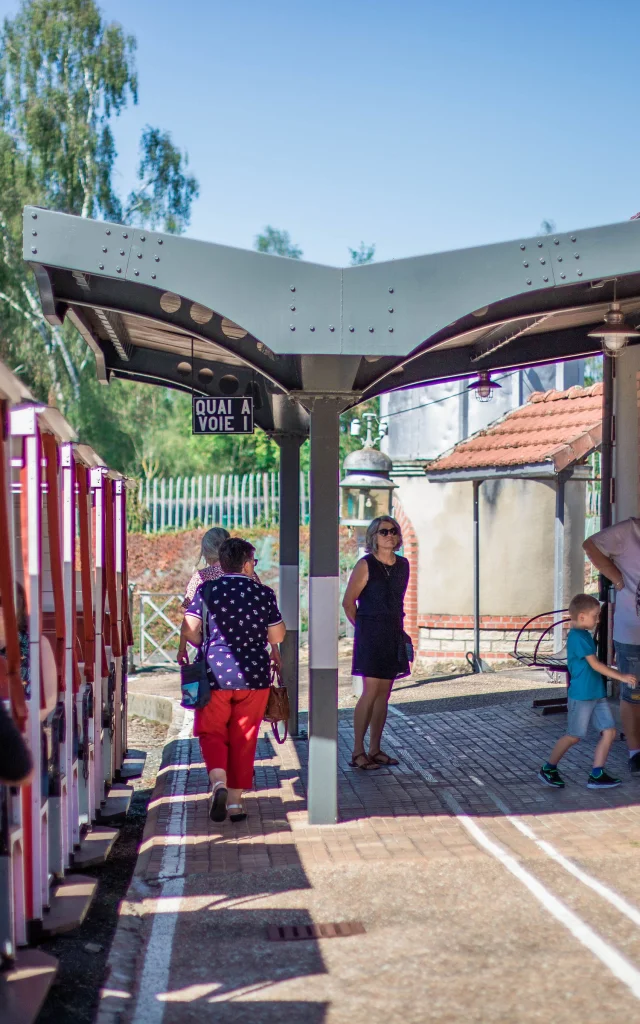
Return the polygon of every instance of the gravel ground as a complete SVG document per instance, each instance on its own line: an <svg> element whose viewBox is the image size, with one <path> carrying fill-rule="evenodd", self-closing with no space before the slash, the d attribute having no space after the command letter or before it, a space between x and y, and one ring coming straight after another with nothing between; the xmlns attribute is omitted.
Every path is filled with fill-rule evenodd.
<svg viewBox="0 0 640 1024"><path fill-rule="evenodd" d="M159 767L167 729L163 726L133 716L129 721L129 748L148 751L143 777L132 781L135 791L126 820L106 864L100 868L86 869L83 873L99 879L98 891L87 916L81 927L74 933L56 938L42 944L40 948L59 959L59 971L46 1003L38 1018L38 1024L92 1024L96 1011L99 989L103 983L107 958L117 923L118 905L125 895L131 879L146 819L147 807Z"/></svg>

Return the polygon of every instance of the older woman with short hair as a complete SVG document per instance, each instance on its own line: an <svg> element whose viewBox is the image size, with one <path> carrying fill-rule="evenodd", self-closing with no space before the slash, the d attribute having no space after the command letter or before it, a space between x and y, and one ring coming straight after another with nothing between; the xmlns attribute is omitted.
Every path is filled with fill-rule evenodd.
<svg viewBox="0 0 640 1024"><path fill-rule="evenodd" d="M221 823L230 811L231 822L239 822L247 818L241 803L242 792L251 786L258 731L267 705L270 683L270 670L267 646L281 644L286 632L273 590L255 581L255 548L246 541L236 538L225 541L220 551L223 576L199 587L185 614L183 633L192 645L200 648L206 636L203 652L212 689L210 702L195 713L194 735L198 737L212 787L209 814L212 821Z"/></svg>
<svg viewBox="0 0 640 1024"><path fill-rule="evenodd" d="M222 546L230 537L229 531L221 527L213 527L204 534L201 542L200 561L205 561L206 565L201 569L196 569L189 581L182 605L183 611L188 608L198 588L205 582L219 579L225 574L220 562L220 550ZM187 663L187 638L184 629L181 629L177 659L179 664ZM280 666L280 656L277 647L272 647L271 656L272 661ZM259 577L254 571L253 578L257 583L262 583Z"/></svg>
<svg viewBox="0 0 640 1024"><path fill-rule="evenodd" d="M221 546L230 536L229 532L221 527L213 527L206 532L202 538L199 561L205 561L205 567L201 569L196 569L190 579L187 587L183 604L183 609L187 608L194 596L198 587L206 581L216 579L223 575L223 571L220 566L219 555Z"/></svg>
<svg viewBox="0 0 640 1024"><path fill-rule="evenodd" d="M375 770L382 766L395 765L399 762L381 749L381 737L386 720L388 703L394 679L410 672L403 627L404 613L403 603L409 579L409 561L395 552L403 545L399 523L391 517L383 516L373 520L366 533L366 555L358 561L349 580L343 603L347 617L355 628L352 673L363 677L363 691L354 711L354 746L351 766L366 770ZM366 730L369 729L369 753L365 752L364 746Z"/></svg>

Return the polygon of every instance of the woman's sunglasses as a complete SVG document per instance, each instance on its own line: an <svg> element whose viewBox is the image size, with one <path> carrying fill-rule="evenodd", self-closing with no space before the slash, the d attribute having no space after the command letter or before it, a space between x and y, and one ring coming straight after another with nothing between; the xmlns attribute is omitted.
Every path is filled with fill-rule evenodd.
<svg viewBox="0 0 640 1024"><path fill-rule="evenodd" d="M398 532L397 528L394 527L390 528L383 528L378 530L378 535L385 536L397 536Z"/></svg>

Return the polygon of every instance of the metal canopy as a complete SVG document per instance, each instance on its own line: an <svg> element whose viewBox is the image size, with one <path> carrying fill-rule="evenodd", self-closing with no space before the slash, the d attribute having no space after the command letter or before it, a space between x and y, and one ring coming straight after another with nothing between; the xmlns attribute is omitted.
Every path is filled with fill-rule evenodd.
<svg viewBox="0 0 640 1024"><path fill-rule="evenodd" d="M320 393L339 393L346 407L383 392L500 369L584 356L599 350L598 340L587 338L590 329L601 320L612 297L614 276L624 313L632 324L640 319L640 225L638 221L351 268L339 269L27 207L24 216L24 255L36 274L46 317L57 324L68 314L96 354L98 376L106 382L112 375L216 395L254 391L260 405L256 421L272 430L271 394L301 398Z"/></svg>
<svg viewBox="0 0 640 1024"><path fill-rule="evenodd" d="M58 324L68 315L94 351L100 380L115 376L171 386L214 396L253 393L257 401L256 422L275 435L281 446L280 597L289 630L283 653L294 703L297 686L299 441L310 432L309 677L309 823L322 824L337 820L337 724L339 565L339 416L342 410L383 392L500 369L584 356L600 349L588 330L603 319L617 278L617 297L631 324L640 316L640 221L346 269L327 267L26 207L23 254L36 274L45 316Z"/></svg>

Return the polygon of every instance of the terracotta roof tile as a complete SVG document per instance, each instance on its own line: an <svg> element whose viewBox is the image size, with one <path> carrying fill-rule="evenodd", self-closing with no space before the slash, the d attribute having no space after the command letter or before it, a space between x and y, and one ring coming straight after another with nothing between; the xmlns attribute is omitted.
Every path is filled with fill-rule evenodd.
<svg viewBox="0 0 640 1024"><path fill-rule="evenodd" d="M599 383L587 388L575 386L565 391L534 392L525 405L509 413L495 423L455 446L452 450L427 465L428 473L494 467L527 465L552 462L557 472L581 458L600 445L603 386Z"/></svg>

